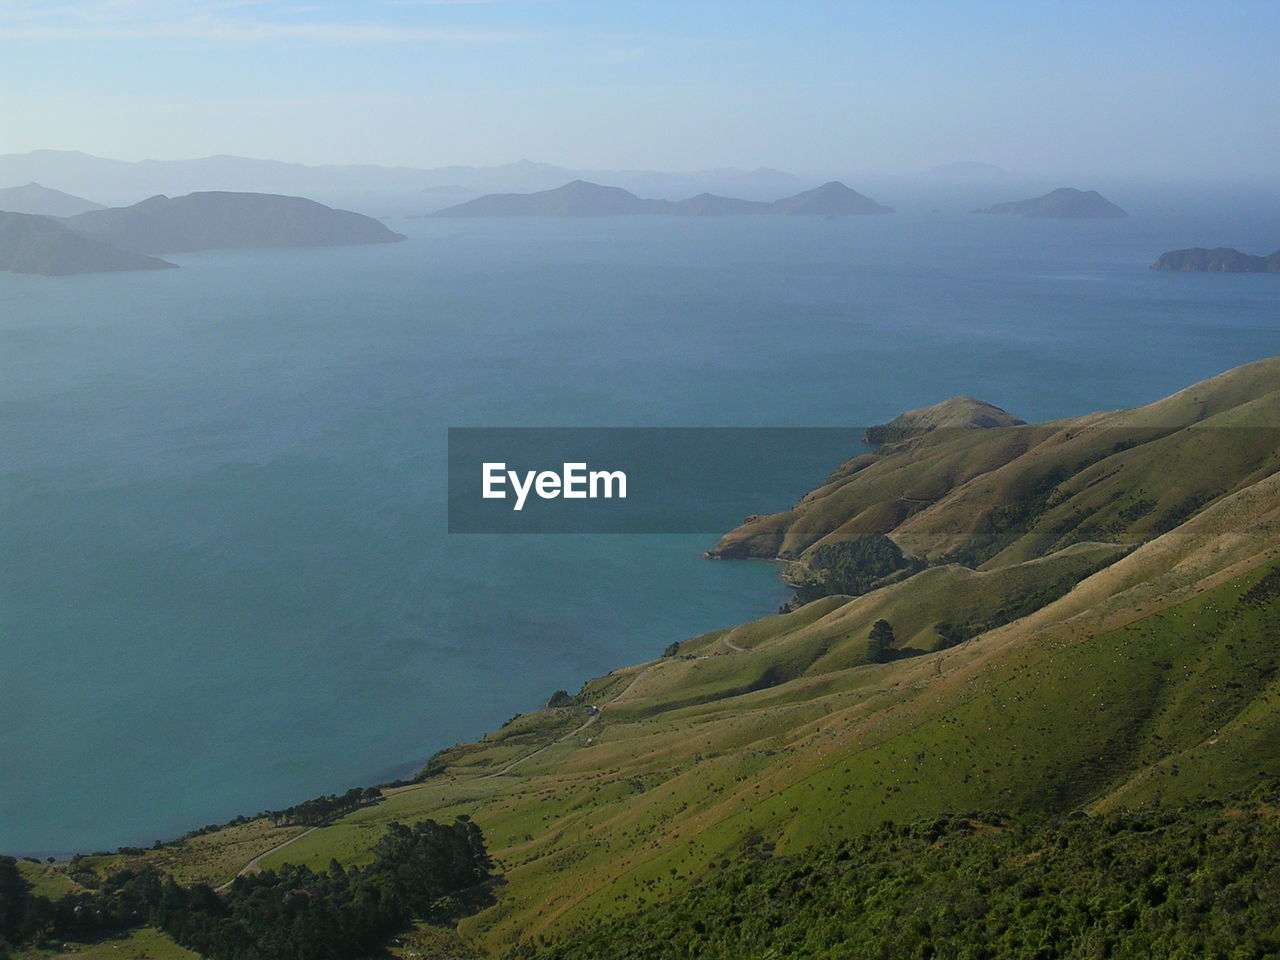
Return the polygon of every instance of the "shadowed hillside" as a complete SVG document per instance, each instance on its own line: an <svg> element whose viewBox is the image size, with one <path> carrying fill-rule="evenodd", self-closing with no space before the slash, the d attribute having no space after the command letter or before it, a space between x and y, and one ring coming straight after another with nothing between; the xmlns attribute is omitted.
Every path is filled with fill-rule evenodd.
<svg viewBox="0 0 1280 960"><path fill-rule="evenodd" d="M15 213L0 212L0 271L57 276L92 273L173 268L174 265L158 259L118 248L105 242L77 234L56 221L47 217Z"/></svg>

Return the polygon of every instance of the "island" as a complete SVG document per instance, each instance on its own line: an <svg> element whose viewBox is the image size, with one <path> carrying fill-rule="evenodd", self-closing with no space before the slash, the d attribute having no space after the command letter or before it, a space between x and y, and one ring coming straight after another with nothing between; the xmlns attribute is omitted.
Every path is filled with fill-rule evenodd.
<svg viewBox="0 0 1280 960"><path fill-rule="evenodd" d="M108 243L76 233L50 217L18 213L0 212L0 271L55 276L137 270L169 269L176 265L150 256L121 249Z"/></svg>
<svg viewBox="0 0 1280 960"><path fill-rule="evenodd" d="M892 213L892 208L882 205L837 181L769 203L721 196L705 193L679 201L640 198L626 189L576 180L554 189L522 194L514 193L488 194L430 214L436 217L583 217L640 215L725 216L772 214L822 216L836 216Z"/></svg>
<svg viewBox="0 0 1280 960"><path fill-rule="evenodd" d="M832 216L878 214L893 213L892 208L883 205L853 190L839 181L831 181L816 188L773 202L773 212L791 215L809 215Z"/></svg>
<svg viewBox="0 0 1280 960"><path fill-rule="evenodd" d="M1150 268L1156 270L1186 272L1260 273L1280 273L1280 249L1268 256L1245 254L1233 248L1219 247L1215 248L1191 248L1164 252Z"/></svg>
<svg viewBox="0 0 1280 960"><path fill-rule="evenodd" d="M667 212L677 215L688 216L728 216L772 213L772 204L768 203L721 196L709 193L703 193L693 197L672 203Z"/></svg>
<svg viewBox="0 0 1280 960"><path fill-rule="evenodd" d="M386 243L406 239L373 218L353 212L335 209L305 198L268 194L213 191L193 193L173 199L161 194L127 207L95 210L64 219L63 223L76 232L137 253L157 254L231 248L318 247Z"/></svg>
<svg viewBox="0 0 1280 960"><path fill-rule="evenodd" d="M529 193L505 193L489 194L434 212L433 217L584 217L630 215L665 212L666 201L644 200L625 189L602 185L579 179L557 188Z"/></svg>
<svg viewBox="0 0 1280 960"><path fill-rule="evenodd" d="M1029 218L1093 219L1123 218L1129 216L1126 212L1094 190L1084 191L1064 186L1040 197L997 204L987 208L974 210L973 213L996 214L1014 214Z"/></svg>

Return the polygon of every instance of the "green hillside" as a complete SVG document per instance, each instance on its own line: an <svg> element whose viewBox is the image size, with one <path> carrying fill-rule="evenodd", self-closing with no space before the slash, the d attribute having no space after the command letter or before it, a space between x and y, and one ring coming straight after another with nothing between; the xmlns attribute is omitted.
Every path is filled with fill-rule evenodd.
<svg viewBox="0 0 1280 960"><path fill-rule="evenodd" d="M837 852L872 843L872 859L885 853L880 823L940 818L956 852L955 876L1039 850L1007 839L990 854L955 815L974 810L1000 811L989 824L1034 844L1037 829L1096 839L1097 824L1116 823L1141 853L1152 841L1124 811L1222 799L1280 779L1280 464L1280 359L1241 368L1150 406L1049 424L929 431L848 464L791 511L753 522L723 540L724 555L790 556L813 578L830 573L813 562L821 546L887 536L910 561L854 596L831 594L777 616L692 638L658 659L592 680L574 697L512 721L483 740L439 753L416 782L384 787L380 798L318 827L277 826L269 819L247 821L149 851L80 859L70 874L85 884L130 866L153 865L183 881L223 884L244 868L366 866L390 824L468 815L481 827L502 879L493 904L458 923L466 947L491 955L576 937L599 922L624 924L600 933L631 950L629 918L704 890L706 944L734 955L711 881L741 863L828 863ZM990 915L1000 919L999 936L1026 937L1056 902L1078 926L1075 887L1028 905L1021 933L1010 890L993 887ZM1164 937L1191 914L1136 910L1131 927L1099 927L1099 935ZM848 889L877 898L877 911L915 913L902 883L880 884L892 871ZM1192 836L1205 822L1170 812L1172 826L1156 836ZM1098 901L1099 918L1126 902L1128 888L1117 887ZM931 873L921 881L942 896L957 879ZM1035 817L1103 817L1038 826ZM871 641L883 622L893 634L888 645ZM870 531L858 526L870 515L886 525ZM915 910L931 926L946 919Z"/></svg>
<svg viewBox="0 0 1280 960"><path fill-rule="evenodd" d="M988 568L1044 556L1080 541L1132 545L1170 531L1210 503L1275 472L1280 463L1280 360L1274 358L1251 364L1144 407L1041 424L936 430L848 461L823 485L785 512L755 517L722 538L710 555L723 558L764 557L796 561L787 576L799 582L824 575L819 549L866 536L888 535L907 556L926 564L953 560Z"/></svg>
<svg viewBox="0 0 1280 960"><path fill-rule="evenodd" d="M860 838L786 857L750 856L684 895L608 925L583 931L554 947L520 953L547 960L660 960L671 957L734 960L803 957L818 960L886 960L903 957L1048 960L1052 958L1193 958L1201 960L1276 956L1280 951L1280 818L1276 805L1280 797L1274 785L1243 802L1080 818L1035 818L973 812L947 815L905 825L886 824Z"/></svg>

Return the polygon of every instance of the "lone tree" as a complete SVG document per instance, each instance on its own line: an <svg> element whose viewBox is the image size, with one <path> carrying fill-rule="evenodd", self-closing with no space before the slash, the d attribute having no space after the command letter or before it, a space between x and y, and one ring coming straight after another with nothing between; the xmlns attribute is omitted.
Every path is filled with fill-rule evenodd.
<svg viewBox="0 0 1280 960"><path fill-rule="evenodd" d="M890 623L881 618L874 623L868 636L868 657L871 662L879 663L886 661L895 641L894 631Z"/></svg>

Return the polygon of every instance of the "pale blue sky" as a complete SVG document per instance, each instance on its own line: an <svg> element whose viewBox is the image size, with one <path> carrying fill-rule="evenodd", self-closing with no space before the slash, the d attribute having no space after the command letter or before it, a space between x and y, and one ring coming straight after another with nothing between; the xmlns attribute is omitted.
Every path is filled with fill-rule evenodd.
<svg viewBox="0 0 1280 960"><path fill-rule="evenodd" d="M579 167L692 168L767 165L805 172L908 172L959 159L981 159L1016 171L1273 175L1280 155L1280 4L1273 2L935 2L579 2L568 0L407 0L262 2L231 0L0 0L0 154L40 148L74 149L122 159L174 159L223 153L308 162L366 162L422 166L502 163L525 157Z"/></svg>

